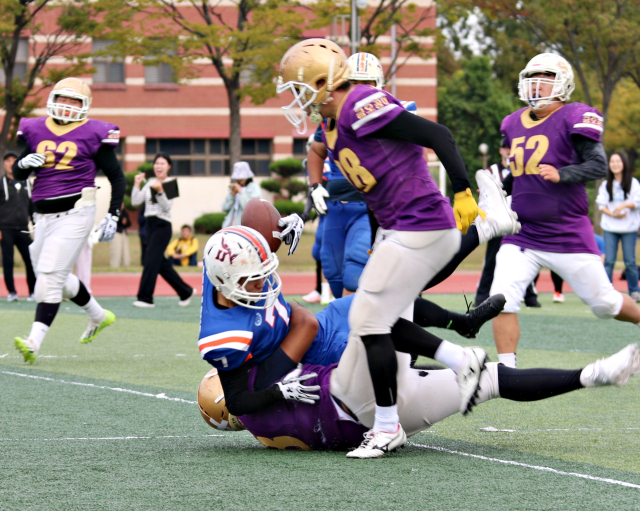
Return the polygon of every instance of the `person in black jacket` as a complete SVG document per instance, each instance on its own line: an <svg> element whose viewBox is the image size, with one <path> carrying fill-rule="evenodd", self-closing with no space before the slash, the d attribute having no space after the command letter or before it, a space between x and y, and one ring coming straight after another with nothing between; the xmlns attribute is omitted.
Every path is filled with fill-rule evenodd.
<svg viewBox="0 0 640 511"><path fill-rule="evenodd" d="M30 258L29 247L32 241L28 233L28 224L33 212L33 205L31 199L31 187L28 180L20 181L14 179L12 167L17 158L17 154L11 151L4 154L3 163L5 174L1 179L0 200L0 227L4 280L9 294L7 298L9 302L18 301L18 295L15 288L13 275L14 257L14 245L18 248L25 264L29 294L27 301L34 301L34 292L36 279Z"/></svg>

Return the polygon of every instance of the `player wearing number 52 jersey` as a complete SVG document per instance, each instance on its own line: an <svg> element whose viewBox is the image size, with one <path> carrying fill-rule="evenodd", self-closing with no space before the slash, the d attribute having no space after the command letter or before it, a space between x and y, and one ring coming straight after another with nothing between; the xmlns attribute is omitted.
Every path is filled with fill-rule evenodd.
<svg viewBox="0 0 640 511"><path fill-rule="evenodd" d="M640 324L640 310L631 298L615 291L605 272L594 240L593 229L588 216L589 206L585 182L606 177L607 165L601 138L604 129L602 117L597 109L580 103L567 103L575 87L572 68L564 58L547 52L534 57L520 74L519 97L529 105L506 117L502 122L501 131L511 149L509 157L512 181L512 208L518 215L522 228L519 233L505 237L496 258L496 270L490 294L503 293L507 300L505 309L493 322L495 340L501 363L516 367L515 353L519 337L519 326L517 313L526 288L543 266L549 268L563 278L600 319L613 319Z"/></svg>
<svg viewBox="0 0 640 511"><path fill-rule="evenodd" d="M71 271L94 225L96 197L95 176L101 169L110 181L112 192L109 212L99 225L101 242L112 241L115 234L126 184L124 175L114 153L119 141L119 129L116 125L87 118L91 102L91 89L79 78L67 78L55 84L47 103L47 117L21 119L17 135L26 143L26 148L14 165L13 172L17 179L27 179L31 173L35 174L32 197L36 214L34 240L29 249L36 276L35 296L37 303L35 318L30 334L26 338L16 337L13 342L28 363L33 363L43 340L56 315L63 297L69 299L84 309L89 317L89 325L80 338L81 343L91 342L103 328L114 322L115 316L101 307L75 275Z"/></svg>

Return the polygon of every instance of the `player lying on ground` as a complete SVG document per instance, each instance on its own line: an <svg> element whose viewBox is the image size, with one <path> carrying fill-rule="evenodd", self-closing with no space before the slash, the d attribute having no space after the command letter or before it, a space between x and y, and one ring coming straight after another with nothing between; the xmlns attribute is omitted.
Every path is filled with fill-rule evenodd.
<svg viewBox="0 0 640 511"><path fill-rule="evenodd" d="M557 273L591 309L596 316L602 319L612 318L640 326L640 309L631 297L615 290L601 262L588 213L589 205L585 182L606 177L607 161L601 139L604 128L602 117L597 109L581 103L567 103L575 87L572 66L559 55L546 53L535 56L519 74L519 96L528 106L509 115L502 122L501 131L511 148L510 158L513 183L512 206L522 222L522 230L517 234L505 237L496 258L496 270L490 293L503 293L507 299L505 310L493 323L494 336L501 362L515 367L520 330L517 313L526 288L543 266Z"/></svg>
<svg viewBox="0 0 640 511"><path fill-rule="evenodd" d="M376 420L373 426L376 441L363 443L362 448L350 453L349 457L368 457L367 451L378 447L392 449L403 444L406 437L398 421L397 409L396 360L391 330L400 316L413 302L423 288L451 259L460 248L460 228L464 234L480 212L470 190L466 170L452 136L447 128L407 112L399 102L389 94L366 85L352 85L347 78L347 57L339 46L325 39L309 39L292 46L282 58L277 93L291 92L295 99L284 109L286 117L299 129L303 127L308 113L311 121L318 124L325 118L331 119L323 134L324 146L331 150L337 165L350 182L361 192L380 225L376 246L360 278L358 290L349 314L351 333L365 345L377 403ZM432 179L423 155L425 147L434 149L449 175L455 195L453 209L439 191Z"/></svg>
<svg viewBox="0 0 640 511"><path fill-rule="evenodd" d="M224 229L213 235L205 246L204 259L203 298L199 347L202 357L220 370L228 401L236 413L249 413L259 410L271 402L271 392L249 392L247 377L250 368L261 362L262 368L257 377L257 388L264 389L293 369L298 362L326 365L337 362L345 349L349 332L347 319L354 296L349 296L332 302L326 309L316 315L296 304L288 304L280 294L280 279L276 272L278 261L261 234L244 225ZM475 357L480 348L464 348L439 339L412 322L400 319L392 330L392 337L396 350L419 354L439 361L463 374L474 372L478 381L481 368ZM486 306L459 317L460 331L477 332L482 324L499 313L503 304L503 297L491 297ZM461 405L464 412L477 386L468 385L467 395ZM416 319L426 325L429 318L418 315ZM422 299L418 299L416 310L420 312Z"/></svg>
<svg viewBox="0 0 640 511"><path fill-rule="evenodd" d="M119 129L116 125L87 118L91 102L91 89L78 78L67 78L55 84L47 103L48 118L22 118L17 134L26 144L26 149L14 164L13 173L17 180L26 180L33 171L36 175L32 197L35 209L35 225L34 240L30 247L31 258L36 276L35 296L37 304L34 322L28 337L15 337L14 344L26 362L33 363L46 334L56 315L63 298L69 299L86 311L90 324L80 338L81 343L91 342L102 329L114 322L114 314L102 308L90 294L85 286L71 271L94 226L96 195L95 176L100 168L111 183L111 200L108 215L98 224L101 231L99 241L110 242L115 235L126 186L125 178L114 151L119 142Z"/></svg>
<svg viewBox="0 0 640 511"><path fill-rule="evenodd" d="M340 362L328 366L302 365L267 390L273 395L271 405L259 412L239 416L233 415L234 409L225 406L229 396L219 380L223 372L213 369L203 379L198 392L198 403L203 417L210 426L219 429L248 429L264 446L285 449L343 450L357 448L365 434L365 443L371 440L370 429L374 421L375 403L364 346L351 337ZM630 344L618 353L577 370L537 369L520 370L497 363L487 363L482 375L478 394L475 398L476 405L498 397L515 401L536 401L583 388L607 385L624 385L631 376L638 374L640 360L638 344ZM460 396L455 373L449 369L424 371L409 368L408 354L397 353L398 369L398 410L401 424L407 435L411 436L458 412ZM251 389L255 388L261 365L250 368L248 382ZM368 450L370 457L379 457L386 453L384 449Z"/></svg>

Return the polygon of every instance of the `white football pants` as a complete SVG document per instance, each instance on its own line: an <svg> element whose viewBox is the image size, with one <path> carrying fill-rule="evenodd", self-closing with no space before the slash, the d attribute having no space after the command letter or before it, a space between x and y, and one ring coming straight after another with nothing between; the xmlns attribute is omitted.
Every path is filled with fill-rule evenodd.
<svg viewBox="0 0 640 511"><path fill-rule="evenodd" d="M72 209L67 212L52 214L35 214L35 225L34 240L30 247L30 254L36 276L35 296L38 303L61 303L63 298L72 298L77 294L79 286L77 277L70 273L93 228L96 209L95 205L87 205Z"/></svg>
<svg viewBox="0 0 640 511"><path fill-rule="evenodd" d="M397 377L398 391L397 403L400 422L407 435L411 436L452 415L460 412L460 395L455 373L451 369L420 371L410 368L410 354L397 353L398 367ZM357 337L351 336L338 365L332 372L330 383L330 393L343 402L357 417L364 426L373 428L375 414L375 398L364 345ZM482 373L479 395L476 402L480 403L499 396L497 363L487 363L487 369ZM419 376L426 372L427 376Z"/></svg>

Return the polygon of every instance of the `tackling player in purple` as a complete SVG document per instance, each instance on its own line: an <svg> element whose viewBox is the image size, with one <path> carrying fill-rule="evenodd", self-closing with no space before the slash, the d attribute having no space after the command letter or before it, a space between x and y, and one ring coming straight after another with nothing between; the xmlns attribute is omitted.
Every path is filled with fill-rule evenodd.
<svg viewBox="0 0 640 511"><path fill-rule="evenodd" d="M110 181L112 192L109 214L99 223L100 241L109 242L114 237L126 186L124 175L114 153L119 141L119 129L116 125L87 118L91 102L91 89L79 78L67 78L55 84L47 103L48 117L21 120L17 134L26 144L26 148L14 165L13 172L17 179L23 180L35 173L32 198L35 210L35 231L30 253L36 275L35 297L37 303L35 319L28 337L15 337L14 344L26 362L33 363L46 334L56 315L63 298L69 299L84 309L89 317L89 325L80 338L81 343L92 342L101 330L115 321L114 314L103 309L89 293L85 286L71 271L94 226L96 197L95 176L101 169Z"/></svg>
<svg viewBox="0 0 640 511"><path fill-rule="evenodd" d="M602 117L597 109L580 103L567 104L575 87L572 68L564 58L549 52L535 56L520 73L519 84L520 98L529 105L503 119L501 131L511 148L510 157L511 177L513 181L512 208L518 215L523 227L518 234L505 237L496 258L496 271L490 294L503 293L507 300L504 311L493 322L494 336L501 363L516 367L516 350L520 333L517 313L526 288L543 265L562 277L599 319L613 318L640 326L640 309L631 298L616 291L607 276L600 259L588 213L589 208L585 182L606 177L607 163L601 138L604 127Z"/></svg>
<svg viewBox="0 0 640 511"><path fill-rule="evenodd" d="M338 45L325 39L309 39L292 46L282 58L277 93L291 92L295 99L284 109L285 116L301 131L308 113L312 122L319 124L323 118L330 118L329 125L323 135L326 148L332 151L336 163L347 179L361 192L381 227L375 249L362 274L349 317L351 331L366 347L370 373L376 397L376 419L372 433L350 457L377 457L402 445L407 439L398 421L397 406L396 362L391 329L403 312L411 305L422 289L453 257L460 247L460 233L457 226L465 233L480 212L470 190L466 170L452 136L447 128L407 112L397 100L387 93L368 86L351 84L348 80L347 57ZM461 411L466 412L472 395L476 390L487 353L477 348L466 357L471 365L458 375L462 391ZM423 147L434 148L450 177L455 195L453 211L434 183L423 155Z"/></svg>

